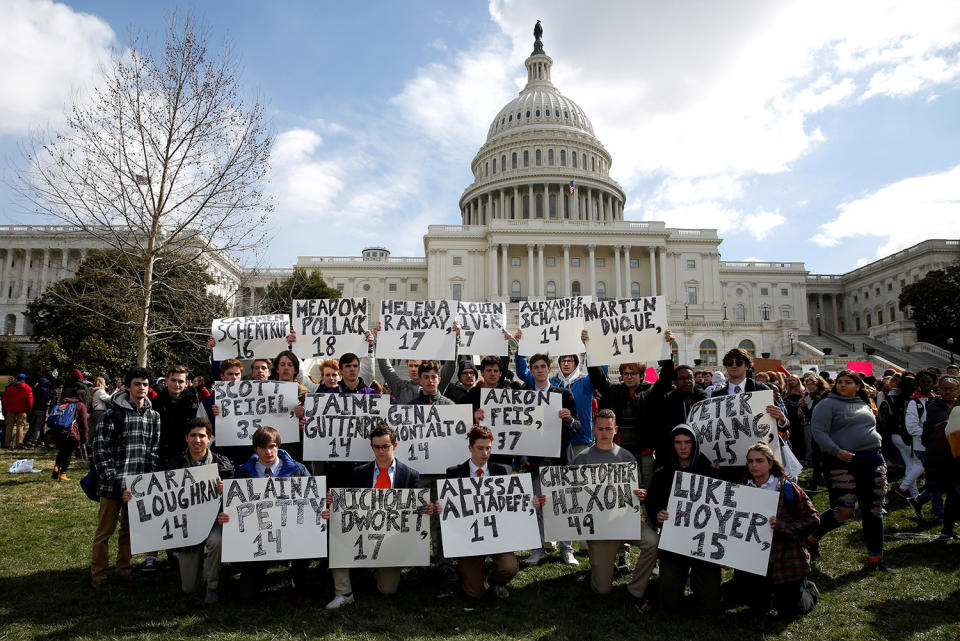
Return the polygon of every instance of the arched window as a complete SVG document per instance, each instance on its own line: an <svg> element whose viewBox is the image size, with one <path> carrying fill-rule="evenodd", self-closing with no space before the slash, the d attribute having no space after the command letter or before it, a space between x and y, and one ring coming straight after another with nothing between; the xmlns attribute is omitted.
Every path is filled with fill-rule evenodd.
<svg viewBox="0 0 960 641"><path fill-rule="evenodd" d="M7 314L5 318L4 333L8 335L16 334L16 318L15 314Z"/></svg>
<svg viewBox="0 0 960 641"><path fill-rule="evenodd" d="M521 294L521 286L520 281L514 280L511 285L511 301L516 302L520 300Z"/></svg>
<svg viewBox="0 0 960 641"><path fill-rule="evenodd" d="M571 285L572 296L581 296L581 286L580 281L573 281Z"/></svg>
<svg viewBox="0 0 960 641"><path fill-rule="evenodd" d="M516 169L518 160L517 157L517 153L513 151L512 156L512 169Z"/></svg>
<svg viewBox="0 0 960 641"><path fill-rule="evenodd" d="M595 156L591 156L591 171L596 171L596 158Z"/></svg>
<svg viewBox="0 0 960 641"><path fill-rule="evenodd" d="M717 347L715 342L710 339L705 339L700 344L699 349L701 364L705 366L717 366Z"/></svg>
<svg viewBox="0 0 960 641"><path fill-rule="evenodd" d="M565 150L561 150L560 153L560 162L561 166L566 166L566 154Z"/></svg>
<svg viewBox="0 0 960 641"><path fill-rule="evenodd" d="M554 150L549 148L548 153L548 165L554 165Z"/></svg>
<svg viewBox="0 0 960 641"><path fill-rule="evenodd" d="M577 154L576 152L572 152L571 156L572 162L572 166L573 168L577 168L578 164L577 159Z"/></svg>
<svg viewBox="0 0 960 641"><path fill-rule="evenodd" d="M538 149L535 152L535 164L539 167L542 163L542 156L541 151L542 150Z"/></svg>
<svg viewBox="0 0 960 641"><path fill-rule="evenodd" d="M489 162L485 162L485 166L484 173L485 176L489 176Z"/></svg>
<svg viewBox="0 0 960 641"><path fill-rule="evenodd" d="M529 196L526 195L522 197L523 203L523 219L530 219L530 203Z"/></svg>
<svg viewBox="0 0 960 641"><path fill-rule="evenodd" d="M543 203L543 198L542 194L538 194L535 196L536 208L536 218L544 218Z"/></svg>
<svg viewBox="0 0 960 641"><path fill-rule="evenodd" d="M507 168L507 163L506 156L505 154L501 156L501 171L505 171Z"/></svg>
<svg viewBox="0 0 960 641"><path fill-rule="evenodd" d="M890 322L894 322L896 319L895 310L895 306L891 304L888 308L888 312L889 320Z"/></svg>
<svg viewBox="0 0 960 641"><path fill-rule="evenodd" d="M550 194L548 204L549 202L549 218L557 218L557 198L555 194Z"/></svg>
<svg viewBox="0 0 960 641"><path fill-rule="evenodd" d="M493 160L493 173L496 174L497 172L497 160L496 156Z"/></svg>
<svg viewBox="0 0 960 641"><path fill-rule="evenodd" d="M582 166L585 170L587 166L587 157L585 153L582 154Z"/></svg>
<svg viewBox="0 0 960 641"><path fill-rule="evenodd" d="M529 164L529 152L530 151L526 150L523 153L523 166L528 168Z"/></svg>
<svg viewBox="0 0 960 641"><path fill-rule="evenodd" d="M598 281L596 285L596 293L598 300L606 300L606 289L604 281Z"/></svg>
<svg viewBox="0 0 960 641"><path fill-rule="evenodd" d="M748 339L744 339L739 343L738 347L748 352L752 358L756 358L756 349L755 345L753 341Z"/></svg>
<svg viewBox="0 0 960 641"><path fill-rule="evenodd" d="M631 282L631 298L640 298L641 294L640 293L640 287L638 282Z"/></svg>
<svg viewBox="0 0 960 641"><path fill-rule="evenodd" d="M671 342L670 349L671 353L671 357L675 364L680 362L679 355L679 351L678 344L675 340Z"/></svg>
<svg viewBox="0 0 960 641"><path fill-rule="evenodd" d="M735 320L739 322L745 322L745 306L742 304L737 304L735 308Z"/></svg>
<svg viewBox="0 0 960 641"><path fill-rule="evenodd" d="M546 284L546 295L547 299L556 299L556 285L554 281L548 281Z"/></svg>

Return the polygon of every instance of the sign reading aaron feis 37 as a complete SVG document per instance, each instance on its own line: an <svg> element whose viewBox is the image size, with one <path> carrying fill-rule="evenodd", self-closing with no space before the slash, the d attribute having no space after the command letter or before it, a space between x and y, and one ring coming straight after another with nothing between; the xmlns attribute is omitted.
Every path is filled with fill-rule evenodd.
<svg viewBox="0 0 960 641"><path fill-rule="evenodd" d="M338 298L336 299L294 299L292 310L293 326L296 331L296 339L292 350L301 358L317 358L338 360L344 353L352 353L362 357L366 355L369 347L366 339L367 323L369 316L367 298Z"/></svg>
<svg viewBox="0 0 960 641"><path fill-rule="evenodd" d="M377 336L376 355L378 359L411 359L452 360L456 354L456 336L452 329L457 313L457 300L426 300L422 301L382 300L380 314L381 329Z"/></svg>
<svg viewBox="0 0 960 641"><path fill-rule="evenodd" d="M261 426L268 425L278 430L284 443L300 441L299 420L294 413L298 403L298 382L237 380L239 381L214 381L214 397L220 412L216 422L218 446L248 445L252 443L252 436Z"/></svg>
<svg viewBox="0 0 960 641"><path fill-rule="evenodd" d="M591 365L617 365L628 362L652 362L660 359L664 343L663 335L667 328L667 312L664 296L594 301L584 305L584 327L588 331L587 354Z"/></svg>
<svg viewBox="0 0 960 641"><path fill-rule="evenodd" d="M275 358L278 353L288 348L287 337L290 332L290 317L284 314L226 318L215 319L212 324L211 333L216 342L213 352L213 360L220 361L230 358L242 360L258 358Z"/></svg>
<svg viewBox="0 0 960 641"><path fill-rule="evenodd" d="M480 424L491 429L494 435L493 452L499 454L552 457L560 457L562 419L558 416L562 406L562 395L556 392L491 388L481 390L481 408L485 412Z"/></svg>
<svg viewBox="0 0 960 641"><path fill-rule="evenodd" d="M776 422L766 411L766 407L774 403L772 390L760 390L752 392L709 398L691 405L688 422L697 436L701 452L712 462L717 462L722 466L746 465L746 451L760 440L768 444L777 458L781 458Z"/></svg>
<svg viewBox="0 0 960 641"><path fill-rule="evenodd" d="M519 306L519 329L523 332L518 347L518 354L525 356L531 356L538 353L556 355L584 353L585 349L581 336L584 325L584 308L593 298L579 296L551 300L529 301L520 301Z"/></svg>

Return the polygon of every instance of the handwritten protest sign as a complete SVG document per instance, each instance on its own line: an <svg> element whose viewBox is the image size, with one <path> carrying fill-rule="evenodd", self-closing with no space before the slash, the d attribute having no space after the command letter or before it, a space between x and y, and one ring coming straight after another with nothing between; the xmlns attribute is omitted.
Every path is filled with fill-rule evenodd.
<svg viewBox="0 0 960 641"><path fill-rule="evenodd" d="M562 407L562 395L555 392L541 392L529 390L497 389L482 389L481 394L481 408L484 412L484 418L479 424L490 428L494 434L493 453L533 456L559 457L562 423L558 415Z"/></svg>
<svg viewBox="0 0 960 641"><path fill-rule="evenodd" d="M424 474L443 474L448 467L461 463L467 452L467 436L473 423L472 406L465 405L390 405L387 414L387 423L397 432L399 444L395 452L396 458Z"/></svg>
<svg viewBox="0 0 960 641"><path fill-rule="evenodd" d="M223 511L229 516L229 522L222 526L222 562L234 562L327 557L327 524L320 514L326 509L326 477L273 477L224 481Z"/></svg>
<svg viewBox="0 0 960 641"><path fill-rule="evenodd" d="M335 299L294 299L292 309L293 327L296 331L296 339L292 350L301 358L320 358L338 360L344 353L353 353L360 357L367 356L369 346L365 336L369 315L367 298L339 298Z"/></svg>
<svg viewBox="0 0 960 641"><path fill-rule="evenodd" d="M872 362L853 361L847 361L846 369L847 369L869 376L873 375L873 371L874 367Z"/></svg>
<svg viewBox="0 0 960 641"><path fill-rule="evenodd" d="M213 360L220 361L230 358L242 360L257 358L275 358L278 353L288 349L287 338L290 332L290 319L288 315L265 315L215 319L212 324L211 333L216 342L213 352Z"/></svg>
<svg viewBox="0 0 960 641"><path fill-rule="evenodd" d="M377 359L420 359L449 360L455 358L456 350L456 336L453 330L453 324L456 319L457 301L443 300L409 301L395 300L382 300L381 304L380 317L381 330L377 336L376 355Z"/></svg>
<svg viewBox="0 0 960 641"><path fill-rule="evenodd" d="M304 403L303 458L308 461L373 461L373 453L369 441L369 433L380 421L385 420L390 403L390 395L370 394L307 394Z"/></svg>
<svg viewBox="0 0 960 641"><path fill-rule="evenodd" d="M545 540L634 540L640 538L642 517L641 505L632 490L639 488L636 462L542 467L540 471L541 492L547 497L542 509Z"/></svg>
<svg viewBox="0 0 960 641"><path fill-rule="evenodd" d="M584 305L584 329L588 330L589 338L586 344L587 354L591 365L617 365L627 362L655 361L660 360L664 344L663 334L667 329L667 311L665 298L660 296L631 299L620 299L589 302Z"/></svg>
<svg viewBox="0 0 960 641"><path fill-rule="evenodd" d="M124 476L124 484L133 496L128 506L131 543L131 550L134 554L196 545L205 541L220 510L220 494L218 490L218 467L214 464L168 471Z"/></svg>
<svg viewBox="0 0 960 641"><path fill-rule="evenodd" d="M690 410L688 421L697 437L701 451L712 462L719 462L721 466L746 465L746 451L759 440L766 442L780 460L780 445L775 421L764 409L773 403L773 393L769 389L739 394L714 397L693 404Z"/></svg>
<svg viewBox="0 0 960 641"><path fill-rule="evenodd" d="M506 304L502 302L458 302L457 311L457 319L461 327L461 336L459 353L463 355L477 355L484 356L488 355L507 356L509 352L509 342L503 337L503 331L506 326Z"/></svg>
<svg viewBox="0 0 960 641"><path fill-rule="evenodd" d="M584 327L584 307L592 301L592 297L573 297L541 301L520 301L519 306L519 329L523 331L518 347L518 354L525 356L531 356L538 353L557 355L582 353L586 350L580 336Z"/></svg>
<svg viewBox="0 0 960 641"><path fill-rule="evenodd" d="M214 397L220 413L216 420L216 441L218 446L248 445L252 443L252 434L263 425L272 426L279 431L283 442L300 442L299 420L293 413L298 404L298 384L294 382L238 380L240 381L214 381Z"/></svg>
<svg viewBox="0 0 960 641"><path fill-rule="evenodd" d="M539 548L541 544L535 508L532 503L532 482L529 474L446 479L436 480L437 494L441 509L440 522L444 554L448 557L476 556L528 549Z"/></svg>
<svg viewBox="0 0 960 641"><path fill-rule="evenodd" d="M761 575L766 575L773 533L768 518L776 515L780 493L728 482L699 475L676 471L667 508L670 518L664 522L660 536L659 549Z"/></svg>
<svg viewBox="0 0 960 641"><path fill-rule="evenodd" d="M429 546L430 518L426 512L430 497L430 489L338 489L331 489L329 559L332 568L420 566L429 566Z"/></svg>

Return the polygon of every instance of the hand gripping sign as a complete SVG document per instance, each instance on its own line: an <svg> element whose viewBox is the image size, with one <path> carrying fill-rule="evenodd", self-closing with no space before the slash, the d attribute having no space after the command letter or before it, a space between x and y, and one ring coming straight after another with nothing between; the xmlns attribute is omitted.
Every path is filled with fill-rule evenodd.
<svg viewBox="0 0 960 641"><path fill-rule="evenodd" d="M367 326L369 317L367 298L338 298L336 299L294 299L292 309L293 327L296 331L296 340L292 349L301 359L314 358L338 360L344 353L352 353L362 358L367 355L369 346L366 337Z"/></svg>
<svg viewBox="0 0 960 641"><path fill-rule="evenodd" d="M632 299L621 299L590 302L584 306L584 328L589 332L589 340L586 345L590 365L617 365L628 362L652 362L660 360L664 342L663 334L667 329L667 313L665 300L663 296Z"/></svg>
<svg viewBox="0 0 960 641"><path fill-rule="evenodd" d="M278 353L288 348L287 337L290 332L290 317L284 314L214 319L212 324L211 333L216 342L213 352L213 360L220 361L230 358L241 360L248 360L256 358L275 358Z"/></svg>

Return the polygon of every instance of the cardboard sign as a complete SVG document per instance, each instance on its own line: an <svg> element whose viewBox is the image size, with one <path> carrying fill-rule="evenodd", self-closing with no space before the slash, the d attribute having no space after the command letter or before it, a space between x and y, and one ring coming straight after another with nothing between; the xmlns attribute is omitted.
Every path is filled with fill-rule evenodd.
<svg viewBox="0 0 960 641"><path fill-rule="evenodd" d="M500 454L551 457L560 457L562 420L558 415L562 407L562 395L556 392L543 392L527 390L499 389L482 389L481 394L481 408L484 412L484 418L479 424L490 428L494 435L493 452Z"/></svg>
<svg viewBox="0 0 960 641"><path fill-rule="evenodd" d="M639 488L637 464L633 462L541 467L540 473L541 492L547 497L542 509L545 540L638 540L641 534L642 508L633 490Z"/></svg>
<svg viewBox="0 0 960 641"><path fill-rule="evenodd" d="M430 496L430 489L342 489L331 489L330 520L329 564L331 568L429 566L429 543L430 517L426 514Z"/></svg>
<svg viewBox="0 0 960 641"><path fill-rule="evenodd" d="M229 522L222 526L222 562L267 561L286 559L327 557L327 522L320 515L326 508L326 477L273 477L266 478L231 480L224 481L223 511L229 516Z"/></svg>
<svg viewBox="0 0 960 641"><path fill-rule="evenodd" d="M468 451L468 434L473 424L472 405L390 405L387 414L387 423L397 432L399 444L394 457L424 474L444 474L447 468L462 462Z"/></svg>
<svg viewBox="0 0 960 641"><path fill-rule="evenodd" d="M390 403L390 396L377 394L307 394L304 405L303 456L304 460L368 462L374 459L368 433L381 421L385 420Z"/></svg>
<svg viewBox="0 0 960 641"><path fill-rule="evenodd" d="M509 355L509 342L503 337L503 331L506 327L506 302L458 302L457 309L457 319L461 327L459 354L485 356L489 355L504 356Z"/></svg>
<svg viewBox="0 0 960 641"><path fill-rule="evenodd" d="M544 353L552 355L581 354L586 350L581 339L581 334L584 327L584 307L592 301L592 297L572 297L541 301L519 301L519 329L523 331L518 347L518 353L523 356L532 356L538 353Z"/></svg>
<svg viewBox="0 0 960 641"><path fill-rule="evenodd" d="M664 333L667 329L667 311L665 298L660 296L631 299L620 299L589 302L584 307L584 328L589 332L589 341L585 344L590 365L617 365L628 362L646 362L659 360L663 351Z"/></svg>
<svg viewBox="0 0 960 641"><path fill-rule="evenodd" d="M699 475L676 471L669 501L666 509L670 518L664 522L660 536L659 549L760 575L766 575L774 530L769 526L769 517L777 514L779 493L728 482Z"/></svg>
<svg viewBox="0 0 960 641"><path fill-rule="evenodd" d="M444 554L449 558L493 554L541 547L536 511L532 503L533 495L531 477L527 473L516 475L442 479L436 481L437 495L441 508L440 523Z"/></svg>
<svg viewBox="0 0 960 641"><path fill-rule="evenodd" d="M220 361L230 358L241 360L248 360L256 358L274 358L282 351L288 349L287 337L290 332L290 317L286 315L264 315L260 316L225 318L215 319L212 324L211 333L216 342L213 352L213 360Z"/></svg>
<svg viewBox="0 0 960 641"><path fill-rule="evenodd" d="M755 358L753 361L753 368L755 373L758 372L779 371L777 370L782 367L782 360L778 359L760 358Z"/></svg>
<svg viewBox="0 0 960 641"><path fill-rule="evenodd" d="M299 420L293 412L298 405L298 384L294 382L238 380L240 381L214 381L214 399L221 412L216 419L216 442L218 446L251 445L252 435L262 426L271 426L278 430L284 443L300 442Z"/></svg>
<svg viewBox="0 0 960 641"><path fill-rule="evenodd" d="M960 457L960 406L955 406L950 412L945 430L945 436L947 440L954 458Z"/></svg>
<svg viewBox="0 0 960 641"><path fill-rule="evenodd" d="M218 490L218 467L214 464L161 472L124 476L124 484L133 496L128 506L131 546L132 554L197 545L204 542L210 533L220 509L220 494Z"/></svg>
<svg viewBox="0 0 960 641"><path fill-rule="evenodd" d="M397 300L382 300L380 314L381 330L377 336L376 351L376 359L415 359L450 360L456 357L456 335L453 331L453 324L456 319L457 301L443 300L409 301Z"/></svg>
<svg viewBox="0 0 960 641"><path fill-rule="evenodd" d="M297 337L292 349L301 359L310 358L317 358L338 360L344 353L352 353L361 358L367 355L369 347L366 337L367 323L369 316L367 298L338 298L336 299L293 299L292 312L293 324Z"/></svg>
<svg viewBox="0 0 960 641"><path fill-rule="evenodd" d="M746 464L746 454L751 446L762 440L770 446L778 460L782 460L776 422L766 411L766 407L773 404L773 393L770 389L739 394L714 397L692 404L687 422L697 436L701 452L712 462L719 462L721 466L737 466Z"/></svg>
<svg viewBox="0 0 960 641"><path fill-rule="evenodd" d="M873 363L869 362L851 361L847 361L846 368L855 372L860 373L866 376L870 376L873 375Z"/></svg>

